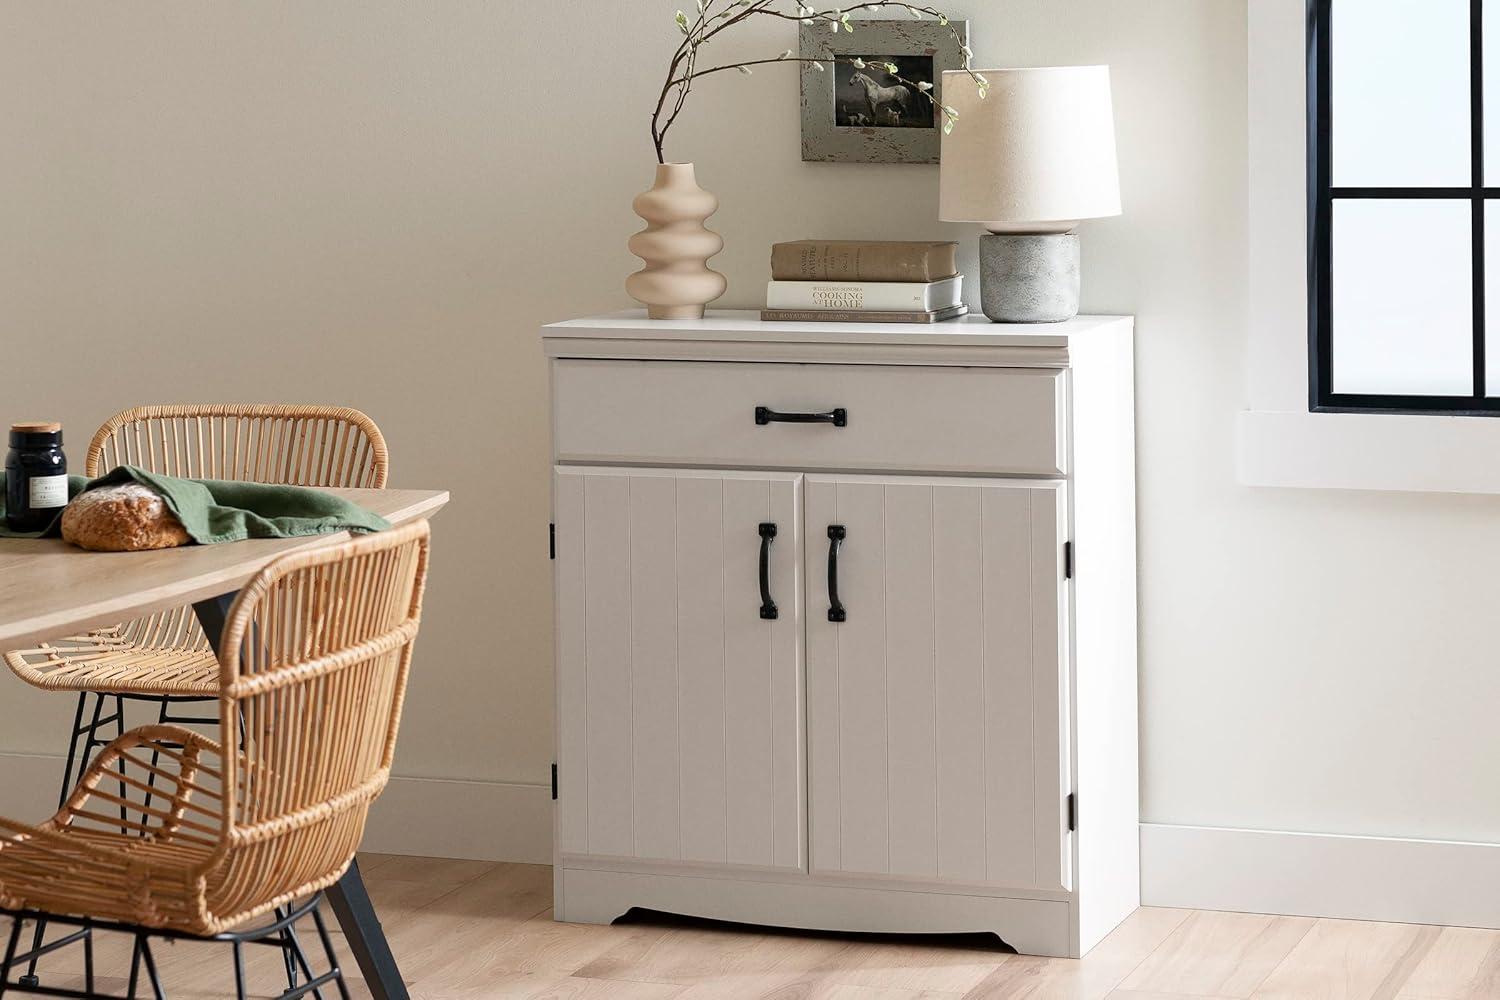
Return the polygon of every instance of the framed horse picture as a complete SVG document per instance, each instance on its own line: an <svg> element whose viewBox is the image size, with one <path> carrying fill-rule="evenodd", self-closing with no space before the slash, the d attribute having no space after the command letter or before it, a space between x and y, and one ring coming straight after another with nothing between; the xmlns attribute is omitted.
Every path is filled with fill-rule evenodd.
<svg viewBox="0 0 1500 1000"><path fill-rule="evenodd" d="M943 70L962 68L962 46L968 44L968 21L854 19L852 32L831 32L823 21L800 25L800 57L813 61L800 64L802 160L807 161L882 163L939 163L941 142L940 104Z"/></svg>

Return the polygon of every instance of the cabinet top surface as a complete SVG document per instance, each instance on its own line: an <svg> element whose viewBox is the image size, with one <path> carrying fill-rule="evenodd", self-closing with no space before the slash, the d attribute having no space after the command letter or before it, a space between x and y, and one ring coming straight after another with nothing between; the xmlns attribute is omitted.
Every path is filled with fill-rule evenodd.
<svg viewBox="0 0 1500 1000"><path fill-rule="evenodd" d="M671 342L699 342L703 341L991 347L1023 347L1066 348L1078 338L1131 330L1134 320L1124 316L1082 316L1057 324L996 324L981 315L935 324L762 322L754 310L709 310L702 320L650 321L641 308L549 324L543 330L543 339L648 340Z"/></svg>

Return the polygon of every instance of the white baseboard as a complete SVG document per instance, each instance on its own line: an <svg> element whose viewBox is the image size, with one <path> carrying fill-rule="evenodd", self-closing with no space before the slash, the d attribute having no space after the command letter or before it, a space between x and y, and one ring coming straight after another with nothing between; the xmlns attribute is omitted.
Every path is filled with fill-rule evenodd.
<svg viewBox="0 0 1500 1000"><path fill-rule="evenodd" d="M548 864L552 861L552 805L549 786L403 777L393 777L371 813L362 847L371 852L454 858ZM0 815L24 821L41 821L53 813L64 764L62 756L0 753Z"/></svg>
<svg viewBox="0 0 1500 1000"><path fill-rule="evenodd" d="M1145 824L1140 829L1142 899L1143 905L1491 928L1500 929L1500 844L1453 842ZM371 814L363 846L366 850L384 853L545 864L552 861L552 803L547 785L394 777ZM0 754L0 815L36 821L52 814L64 761L57 755Z"/></svg>
<svg viewBox="0 0 1500 1000"><path fill-rule="evenodd" d="M553 827L550 787L546 785L479 782L421 778L393 777L371 812L363 842L364 850L384 853L551 865L552 861Z"/></svg>
<svg viewBox="0 0 1500 1000"><path fill-rule="evenodd" d="M1143 824L1141 828L1142 898L1143 905L1489 928L1500 928L1500 844L1453 842Z"/></svg>

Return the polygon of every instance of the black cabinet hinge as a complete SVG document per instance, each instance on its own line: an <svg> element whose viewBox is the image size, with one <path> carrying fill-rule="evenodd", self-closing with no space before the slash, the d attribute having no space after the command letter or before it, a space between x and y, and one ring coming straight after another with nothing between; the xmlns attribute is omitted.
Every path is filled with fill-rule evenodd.
<svg viewBox="0 0 1500 1000"><path fill-rule="evenodd" d="M1075 793L1070 793L1067 797L1066 801L1067 817L1067 828L1069 832L1073 832L1077 830L1077 802Z"/></svg>
<svg viewBox="0 0 1500 1000"><path fill-rule="evenodd" d="M549 524L549 559L556 560L556 527L554 521Z"/></svg>
<svg viewBox="0 0 1500 1000"><path fill-rule="evenodd" d="M1074 574L1074 548L1071 540L1064 543L1063 551L1064 573L1065 579L1072 579Z"/></svg>
<svg viewBox="0 0 1500 1000"><path fill-rule="evenodd" d="M551 797L554 801L558 799L558 765L554 762L551 766Z"/></svg>

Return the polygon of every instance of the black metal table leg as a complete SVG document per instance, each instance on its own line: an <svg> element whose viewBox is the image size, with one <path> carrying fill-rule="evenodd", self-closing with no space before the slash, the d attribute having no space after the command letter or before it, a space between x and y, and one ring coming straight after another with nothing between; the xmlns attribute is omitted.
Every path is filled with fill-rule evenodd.
<svg viewBox="0 0 1500 1000"><path fill-rule="evenodd" d="M342 878L325 892L367 986L375 1000L409 1000L409 995L359 871L358 863L354 860ZM232 593L196 602L192 607L212 648L217 652L229 609L236 595Z"/></svg>
<svg viewBox="0 0 1500 1000"><path fill-rule="evenodd" d="M228 612L238 592L202 600L193 604L193 610L210 645L216 655L220 652L220 644L222 633L227 621Z"/></svg>
<svg viewBox="0 0 1500 1000"><path fill-rule="evenodd" d="M408 992L365 886L356 859L340 880L324 892L344 933L349 947L367 985L376 1000L408 1000Z"/></svg>

